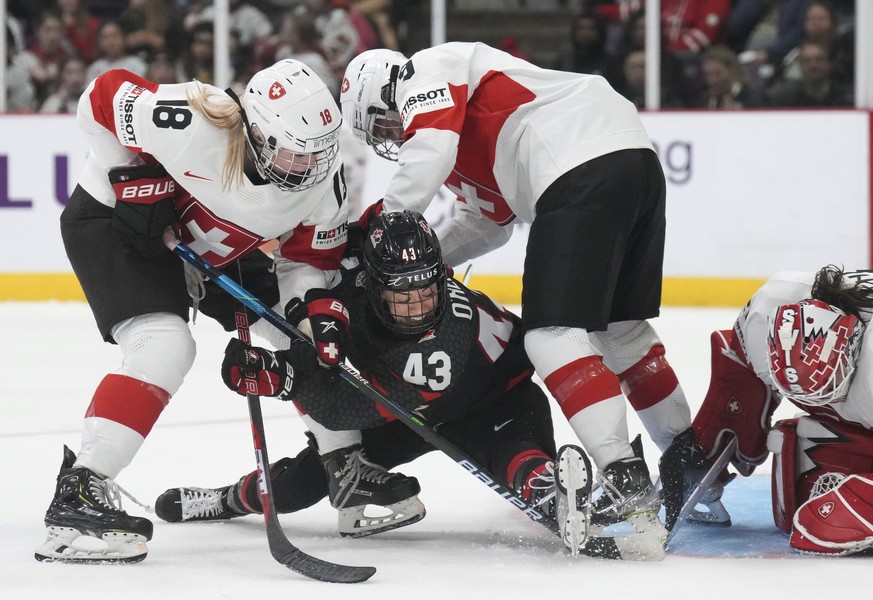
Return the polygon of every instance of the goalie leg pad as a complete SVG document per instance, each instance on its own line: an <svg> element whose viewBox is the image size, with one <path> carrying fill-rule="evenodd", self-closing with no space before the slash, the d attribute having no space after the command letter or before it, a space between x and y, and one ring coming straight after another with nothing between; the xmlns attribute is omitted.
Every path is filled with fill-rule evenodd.
<svg viewBox="0 0 873 600"><path fill-rule="evenodd" d="M774 454L773 471L773 511L775 524L786 533L790 532L794 515L797 509L813 496L813 490L825 478L873 472L873 434L864 428L835 421L804 416L799 418L780 421L775 425L768 440L768 446Z"/></svg>
<svg viewBox="0 0 873 600"><path fill-rule="evenodd" d="M864 476L850 475L829 491L806 502L794 515L790 544L794 548L802 552L820 554L841 555L855 553L873 547L873 479L873 473Z"/></svg>
<svg viewBox="0 0 873 600"><path fill-rule="evenodd" d="M718 455L733 434L737 439L737 453L732 463L742 475L747 476L766 460L768 454L766 440L771 418L777 404L768 386L747 366L744 353L732 329L712 332L711 339L712 352L710 385L701 407L692 424L700 443L711 460Z"/></svg>

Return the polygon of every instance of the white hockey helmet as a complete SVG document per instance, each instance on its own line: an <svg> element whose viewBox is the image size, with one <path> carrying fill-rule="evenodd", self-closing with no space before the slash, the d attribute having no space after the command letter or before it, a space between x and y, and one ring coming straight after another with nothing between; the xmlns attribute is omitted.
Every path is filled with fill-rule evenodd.
<svg viewBox="0 0 873 600"><path fill-rule="evenodd" d="M340 99L344 119L353 132L355 137L373 148L377 155L393 161L397 161L397 153L403 138L403 131L395 97L395 88L400 68L408 59L401 53L386 49L375 49L363 52L354 58L347 66L342 84Z"/></svg>
<svg viewBox="0 0 873 600"><path fill-rule="evenodd" d="M286 59L256 73L246 87L241 99L241 105L246 123L248 145L254 154L257 168L261 176L280 189L287 191L302 191L315 186L326 178L338 155L338 144L341 114L333 97L321 79L301 61Z"/></svg>

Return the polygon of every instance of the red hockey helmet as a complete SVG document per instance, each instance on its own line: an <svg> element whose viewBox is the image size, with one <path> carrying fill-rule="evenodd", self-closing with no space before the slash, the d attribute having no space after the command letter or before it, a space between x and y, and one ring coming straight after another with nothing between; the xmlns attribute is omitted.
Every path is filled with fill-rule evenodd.
<svg viewBox="0 0 873 600"><path fill-rule="evenodd" d="M779 306L770 322L769 345L769 368L773 384L780 393L797 403L810 406L819 406L828 404L846 396L860 346L864 325L859 319L821 301L809 299L797 303Z"/></svg>

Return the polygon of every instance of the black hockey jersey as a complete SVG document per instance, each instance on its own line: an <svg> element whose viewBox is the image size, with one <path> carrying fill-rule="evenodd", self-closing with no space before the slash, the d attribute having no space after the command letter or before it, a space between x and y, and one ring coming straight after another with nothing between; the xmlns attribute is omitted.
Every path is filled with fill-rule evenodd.
<svg viewBox="0 0 873 600"><path fill-rule="evenodd" d="M333 290L349 309L351 327L347 355L350 362L383 394L416 413L433 426L455 420L491 402L499 401L504 392L532 375L533 369L524 350L520 319L482 294L467 288L450 277L447 283L448 301L444 315L433 329L413 337L402 337L388 330L376 317L369 303L364 270L357 268L345 272L341 284ZM333 372L319 368L314 375L297 383L293 399L301 409L327 428L337 430L371 428L395 418Z"/></svg>

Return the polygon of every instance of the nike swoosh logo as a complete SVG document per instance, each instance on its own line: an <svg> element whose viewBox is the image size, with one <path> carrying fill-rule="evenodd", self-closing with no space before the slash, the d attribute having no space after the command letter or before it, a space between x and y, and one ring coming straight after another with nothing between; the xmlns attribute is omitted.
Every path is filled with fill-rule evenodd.
<svg viewBox="0 0 873 600"><path fill-rule="evenodd" d="M504 427L513 421L515 419L510 419L505 422L499 425L495 425L494 428L494 432L497 432Z"/></svg>
<svg viewBox="0 0 873 600"><path fill-rule="evenodd" d="M197 179L208 181L212 181L214 180L201 176L197 175L189 171L185 171L183 174L184 176Z"/></svg>

